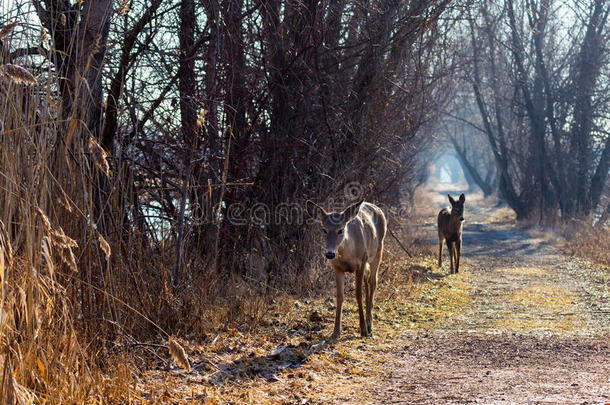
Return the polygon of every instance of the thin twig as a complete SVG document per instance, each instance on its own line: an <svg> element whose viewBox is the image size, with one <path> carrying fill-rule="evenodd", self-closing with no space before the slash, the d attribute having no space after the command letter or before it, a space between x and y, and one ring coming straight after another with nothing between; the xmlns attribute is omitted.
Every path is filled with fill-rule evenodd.
<svg viewBox="0 0 610 405"><path fill-rule="evenodd" d="M394 233L391 228L388 228L388 230L391 236L397 241L399 245L411 259L413 256L409 251L402 243L399 239Z"/></svg>

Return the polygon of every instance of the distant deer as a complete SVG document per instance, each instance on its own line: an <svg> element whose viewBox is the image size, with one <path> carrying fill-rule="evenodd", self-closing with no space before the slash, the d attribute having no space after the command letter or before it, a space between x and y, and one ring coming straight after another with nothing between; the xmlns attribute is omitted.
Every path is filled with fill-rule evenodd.
<svg viewBox="0 0 610 405"><path fill-rule="evenodd" d="M459 269L462 239L462 233L464 218L464 209L465 197L462 193L457 201L453 199L451 195L447 195L451 204L451 210L445 208L440 211L438 215L438 227L439 249L438 266L441 267L442 263L442 258L443 242L446 241L450 259L450 273L458 273Z"/></svg>
<svg viewBox="0 0 610 405"><path fill-rule="evenodd" d="M335 272L336 290L336 312L334 330L331 338L337 339L341 333L341 321L344 292L345 272L355 273L356 287L356 296L359 314L359 324L361 336L370 336L372 332L372 311L374 304L374 297L378 279L378 270L382 259L384 238L386 233L386 217L380 208L370 203L362 201L350 206L341 212L328 212L311 201L307 201L306 206L308 213L320 222L325 236L325 246L324 255ZM362 298L363 282L366 298L366 318L365 316Z"/></svg>

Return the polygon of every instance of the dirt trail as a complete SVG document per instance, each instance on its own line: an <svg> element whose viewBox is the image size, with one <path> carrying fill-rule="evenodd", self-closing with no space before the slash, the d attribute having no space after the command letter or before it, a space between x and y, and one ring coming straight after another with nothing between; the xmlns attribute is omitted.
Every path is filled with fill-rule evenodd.
<svg viewBox="0 0 610 405"><path fill-rule="evenodd" d="M462 277L469 287L470 304L459 313L434 330L406 333L401 345L394 353L396 360L384 380L375 403L422 404L455 403L548 403L601 404L610 403L610 291L604 277L596 277L599 271L584 262L562 255L544 235L537 236L518 228L511 222L495 222L489 217L494 208L477 201L471 204L464 235L463 260L463 274L447 277ZM434 225L426 224L424 231L434 244ZM449 264L444 256L444 267Z"/></svg>

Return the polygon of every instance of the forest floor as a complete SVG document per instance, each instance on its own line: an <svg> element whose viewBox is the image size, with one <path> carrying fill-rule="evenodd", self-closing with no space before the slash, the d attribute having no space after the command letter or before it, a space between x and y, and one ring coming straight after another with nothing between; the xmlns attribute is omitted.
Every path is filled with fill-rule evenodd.
<svg viewBox="0 0 610 405"><path fill-rule="evenodd" d="M145 372L140 377L134 402L151 403L242 404L450 404L474 403L491 404L610 404L610 268L567 256L559 250L560 241L552 235L518 227L506 209L500 209L480 198L467 198L466 207L462 266L458 275L448 275L448 258L445 249L442 270L436 266L437 247L434 212L446 204L446 192L429 192L427 217L416 230L430 248L415 261L406 260L380 284L373 338L361 338L358 333L353 291L347 291L343 336L337 341L329 341L334 313L333 286L329 286L328 296L306 301L279 300L267 312L259 328L246 332L230 329L211 337L205 344L184 344L193 364L191 372L167 366Z"/></svg>

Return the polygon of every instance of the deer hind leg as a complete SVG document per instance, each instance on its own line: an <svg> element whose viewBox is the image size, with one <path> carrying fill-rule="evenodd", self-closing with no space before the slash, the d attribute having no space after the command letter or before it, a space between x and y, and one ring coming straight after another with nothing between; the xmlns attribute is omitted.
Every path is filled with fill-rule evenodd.
<svg viewBox="0 0 610 405"><path fill-rule="evenodd" d="M455 272L458 273L459 271L460 262L461 250L461 246L462 242L461 239L458 239L455 243L455 261L456 265L455 268Z"/></svg>
<svg viewBox="0 0 610 405"><path fill-rule="evenodd" d="M337 339L341 334L341 326L342 308L344 297L344 289L345 273L342 271L335 270L336 292L336 312L334 330L332 336L333 339Z"/></svg>
<svg viewBox="0 0 610 405"><path fill-rule="evenodd" d="M367 305L367 312L366 316L368 331L369 335L372 334L373 324L373 320L372 313L374 306L374 301L376 289L378 281L378 272L382 258L383 244L378 251L375 259L371 265L368 285L369 291Z"/></svg>
<svg viewBox="0 0 610 405"><path fill-rule="evenodd" d="M442 236L440 234L439 236L439 249L438 262L438 266L439 268L442 267L442 253L444 240Z"/></svg>
<svg viewBox="0 0 610 405"><path fill-rule="evenodd" d="M454 256L455 258L454 249L454 242L447 239L446 241L450 259L450 274L453 274L454 270Z"/></svg>
<svg viewBox="0 0 610 405"><path fill-rule="evenodd" d="M368 318L368 312L370 300L371 299L370 294L370 274L371 268L368 263L365 267L365 271L363 276L364 292L365 298L364 300L365 318L367 322L367 332L371 333L370 332L370 324Z"/></svg>
<svg viewBox="0 0 610 405"><path fill-rule="evenodd" d="M368 336L368 329L366 325L366 320L364 315L363 296L363 281L365 273L367 262L363 260L360 268L356 270L356 298L358 306L359 320L359 324L361 336L365 337Z"/></svg>

